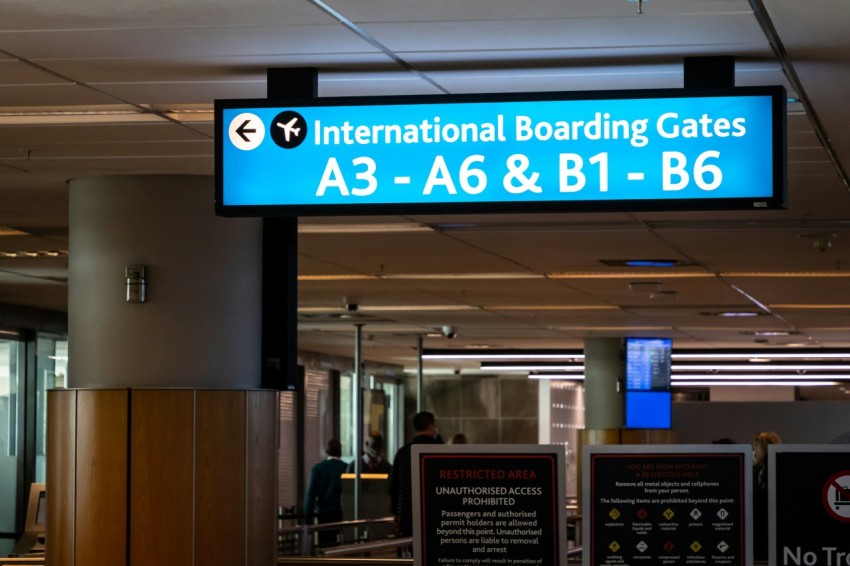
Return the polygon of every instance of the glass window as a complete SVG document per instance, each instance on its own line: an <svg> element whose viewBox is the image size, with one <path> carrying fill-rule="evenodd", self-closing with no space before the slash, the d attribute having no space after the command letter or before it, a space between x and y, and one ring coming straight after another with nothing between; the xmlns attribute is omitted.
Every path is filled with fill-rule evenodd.
<svg viewBox="0 0 850 566"><path fill-rule="evenodd" d="M36 427L35 482L46 482L46 465L47 393L49 389L66 387L67 379L68 351L68 340L63 336L47 334L39 334L37 338L36 381Z"/></svg>
<svg viewBox="0 0 850 566"><path fill-rule="evenodd" d="M19 397L22 376L20 358L23 349L17 341L0 339L0 532L15 533L16 525L18 475L20 452L19 424L21 420L20 413L22 401ZM0 539L0 555L4 555L12 549L15 541L11 539Z"/></svg>

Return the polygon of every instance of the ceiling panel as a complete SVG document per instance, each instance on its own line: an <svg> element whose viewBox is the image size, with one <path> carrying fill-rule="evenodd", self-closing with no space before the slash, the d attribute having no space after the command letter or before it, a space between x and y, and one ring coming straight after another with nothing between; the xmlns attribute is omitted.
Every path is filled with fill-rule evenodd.
<svg viewBox="0 0 850 566"><path fill-rule="evenodd" d="M130 0L118 0L106 2L98 0L77 0L72 6L58 5L43 1L8 0L4 4L4 18L0 22L0 30L27 30L33 32L42 30L78 28L86 29L97 28L158 27L183 28L187 21L197 25L239 26L263 24L271 22L285 22L291 25L309 25L326 23L332 18L309 2L294 0L266 3L233 2L224 0L195 0L191 2L141 3Z"/></svg>
<svg viewBox="0 0 850 566"><path fill-rule="evenodd" d="M59 124L63 120L90 120L91 112L140 111L135 105L154 104L158 110L209 110L215 98L265 97L267 68L305 65L319 68L319 96L395 95L482 92L679 88L683 83L683 58L694 55L735 55L737 85L781 84L799 101L789 102L789 210L515 214L302 218L298 266L302 276L368 274L373 280L302 280L298 285L302 324L299 344L302 349L351 356L355 321L365 324L367 360L412 364L418 337L448 323L461 329L456 340L424 337L427 347L580 347L585 337L659 334L673 337L680 348L778 344L789 336L756 343L755 330L790 328L811 345L850 346L846 278L732 277L729 272L843 272L850 263L850 192L839 174L850 159L850 110L845 102L850 89L850 40L844 30L845 0L825 0L817 5L781 0L764 2L780 38L767 37L753 13L763 2L740 0L652 0L641 4L619 0L527 1L455 0L327 0L293 0L250 4L217 0L154 2L86 0L73 3L14 0L4 3L0 31L0 225L36 230L32 240L0 241L0 251L22 245L67 247L68 179L76 176L171 173L213 175L213 125L207 115L202 122L129 122L116 114L99 124ZM32 265L0 259L0 302L65 309L67 286L40 278L68 276L61 264L36 262ZM600 259L669 258L693 262L696 266L658 273L605 266ZM392 222L420 226L424 233L350 233L345 224L378 225ZM758 308L759 303L773 310L773 316L733 320L701 314L726 308ZM29 124L8 125L12 114L39 110L75 113L77 117L27 117ZM559 272L603 274L593 279L520 279L505 277ZM356 296L364 307L351 319L342 306L344 296ZM658 281L660 292L634 291L628 284ZM779 40L790 56L782 61L770 46ZM480 278L423 278L428 275L477 274ZM337 234L307 233L321 226L342 228ZM829 309L789 307L814 302L833 304ZM814 242L826 235L831 245L821 253ZM684 273L710 277L674 277Z"/></svg>

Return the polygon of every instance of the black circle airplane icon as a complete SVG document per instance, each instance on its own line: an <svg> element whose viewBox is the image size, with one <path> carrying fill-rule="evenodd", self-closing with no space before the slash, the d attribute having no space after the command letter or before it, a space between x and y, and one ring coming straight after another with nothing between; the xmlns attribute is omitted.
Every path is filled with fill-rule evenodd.
<svg viewBox="0 0 850 566"><path fill-rule="evenodd" d="M276 144L285 149L292 149L298 146L306 139L308 131L306 120L298 112L287 110L275 116L270 127L271 137Z"/></svg>

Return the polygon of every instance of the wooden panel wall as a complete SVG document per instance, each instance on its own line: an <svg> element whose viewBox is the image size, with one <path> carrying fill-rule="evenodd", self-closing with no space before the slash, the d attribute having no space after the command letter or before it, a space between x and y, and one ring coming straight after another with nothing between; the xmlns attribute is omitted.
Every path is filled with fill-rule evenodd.
<svg viewBox="0 0 850 566"><path fill-rule="evenodd" d="M130 529L130 565L135 566L162 566L165 556L171 564L193 565L193 443L194 393L190 390L132 390L132 399L131 448L132 446L130 497L132 504L129 521Z"/></svg>
<svg viewBox="0 0 850 566"><path fill-rule="evenodd" d="M196 391L196 437L195 564L207 566L233 566L246 565L246 510L245 505L246 483L246 461L245 392L219 391Z"/></svg>
<svg viewBox="0 0 850 566"><path fill-rule="evenodd" d="M76 564L83 566L115 566L126 562L127 546L127 481L128 459L127 443L128 429L128 390L82 390L77 392L76 486L75 540Z"/></svg>
<svg viewBox="0 0 850 566"><path fill-rule="evenodd" d="M247 425L248 429L247 462L248 477L252 478L247 487L247 504L248 538L247 542L248 564L274 564L276 559L277 521L276 465L270 465L270 458L277 459L279 419L279 404L277 395L271 395L267 392L247 392Z"/></svg>
<svg viewBox="0 0 850 566"><path fill-rule="evenodd" d="M46 461L47 508L46 523L46 556L52 566L75 566L74 555L75 510L76 414L76 391L52 390L48 392L47 445L47 452L49 456Z"/></svg>
<svg viewBox="0 0 850 566"><path fill-rule="evenodd" d="M48 406L48 566L149 566L167 564L215 566L272 566L275 562L276 536L276 475L279 396L273 391L175 390L51 390Z"/></svg>

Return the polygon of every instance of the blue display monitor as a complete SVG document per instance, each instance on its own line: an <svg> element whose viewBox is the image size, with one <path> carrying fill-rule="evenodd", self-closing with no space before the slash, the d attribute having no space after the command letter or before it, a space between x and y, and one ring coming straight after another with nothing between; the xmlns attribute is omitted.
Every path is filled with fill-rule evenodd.
<svg viewBox="0 0 850 566"><path fill-rule="evenodd" d="M716 89L538 93L522 94L292 99L217 100L215 104L216 181L216 214L230 216L275 216L586 211L680 210L783 208L786 188L786 96L783 86Z"/></svg>
<svg viewBox="0 0 850 566"><path fill-rule="evenodd" d="M665 391L670 389L672 342L671 338L625 338L625 378L627 391Z"/></svg>
<svg viewBox="0 0 850 566"><path fill-rule="evenodd" d="M671 419L672 399L670 391L625 391L625 428L655 429L671 429Z"/></svg>

